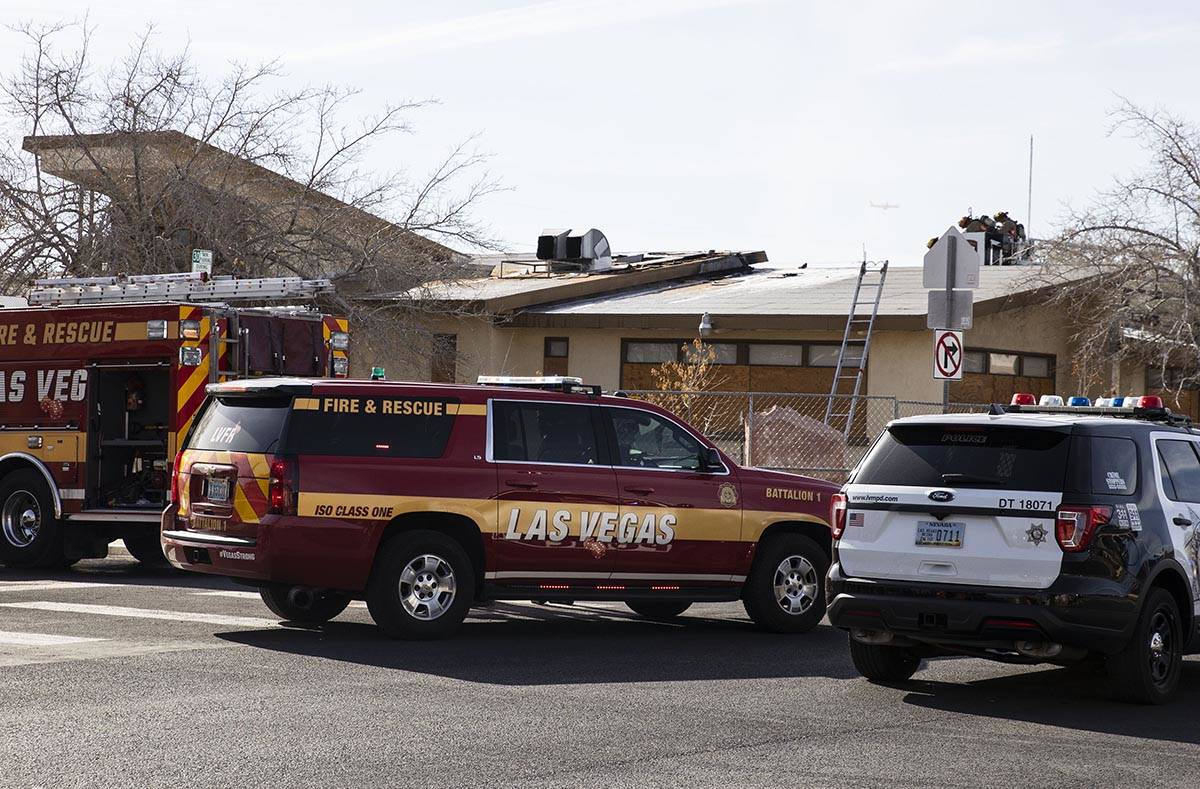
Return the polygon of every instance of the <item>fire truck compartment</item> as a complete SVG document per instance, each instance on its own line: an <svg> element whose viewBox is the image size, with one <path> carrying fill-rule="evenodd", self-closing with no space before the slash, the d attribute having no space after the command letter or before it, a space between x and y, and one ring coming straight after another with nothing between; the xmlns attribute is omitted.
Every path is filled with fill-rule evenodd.
<svg viewBox="0 0 1200 789"><path fill-rule="evenodd" d="M162 509L166 503L169 475L168 441L171 403L170 368L162 366L95 370L91 404L89 437L91 442L87 499L90 506L105 509Z"/></svg>

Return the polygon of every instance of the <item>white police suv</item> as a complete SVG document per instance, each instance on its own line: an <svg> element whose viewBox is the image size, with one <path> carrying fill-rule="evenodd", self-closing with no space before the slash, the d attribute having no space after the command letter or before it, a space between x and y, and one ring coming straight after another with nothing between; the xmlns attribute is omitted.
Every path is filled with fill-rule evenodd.
<svg viewBox="0 0 1200 789"><path fill-rule="evenodd" d="M1105 661L1115 695L1133 701L1158 704L1170 698L1179 683L1182 655L1200 649L1196 635L1200 531L1200 433L1162 407L1159 397L1126 398L1096 406L1033 405L1032 395L1017 395L1012 406L994 406L991 413L914 417L892 421L833 502L834 555L827 586L830 622L850 632L850 651L857 670L871 681L909 680L925 656L968 655L1015 663Z"/></svg>

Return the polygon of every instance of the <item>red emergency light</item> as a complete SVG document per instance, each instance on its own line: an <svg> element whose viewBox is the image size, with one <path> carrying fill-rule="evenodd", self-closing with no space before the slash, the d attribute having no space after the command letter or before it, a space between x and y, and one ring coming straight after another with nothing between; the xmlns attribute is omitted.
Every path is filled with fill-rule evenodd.
<svg viewBox="0 0 1200 789"><path fill-rule="evenodd" d="M1016 393L1012 396L1011 405L1028 406L1032 406L1038 404L1035 395L1031 393Z"/></svg>

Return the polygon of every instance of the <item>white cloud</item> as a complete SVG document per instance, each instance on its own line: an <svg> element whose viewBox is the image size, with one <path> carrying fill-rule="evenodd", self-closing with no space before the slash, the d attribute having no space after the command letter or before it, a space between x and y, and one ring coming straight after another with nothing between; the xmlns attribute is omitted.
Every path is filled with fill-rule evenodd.
<svg viewBox="0 0 1200 789"><path fill-rule="evenodd" d="M509 40L580 31L611 25L629 23L717 8L750 4L761 0L551 0L513 8L477 14L391 30L378 35L339 42L295 53L288 57L291 62L318 61L387 51L390 57L398 58Z"/></svg>

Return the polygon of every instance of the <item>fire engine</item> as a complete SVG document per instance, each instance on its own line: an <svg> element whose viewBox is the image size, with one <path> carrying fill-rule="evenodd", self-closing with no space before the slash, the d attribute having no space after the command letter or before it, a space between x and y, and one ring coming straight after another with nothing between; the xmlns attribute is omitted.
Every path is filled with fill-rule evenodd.
<svg viewBox="0 0 1200 789"><path fill-rule="evenodd" d="M334 290L330 281L285 277L242 279L183 273L173 274L36 280L24 306L0 308L0 563L10 567L66 566L80 559L105 557L109 542L121 538L132 555L145 564L165 564L158 537L159 517L166 504L173 457L205 396L206 384L265 375L347 377L348 321L305 307L313 297Z"/></svg>

